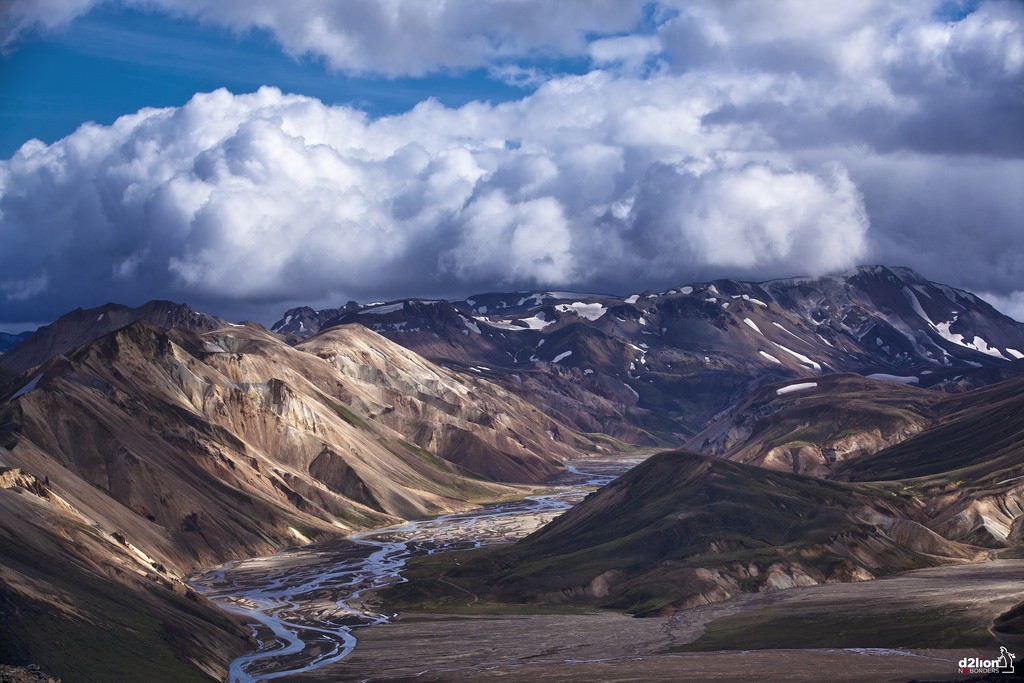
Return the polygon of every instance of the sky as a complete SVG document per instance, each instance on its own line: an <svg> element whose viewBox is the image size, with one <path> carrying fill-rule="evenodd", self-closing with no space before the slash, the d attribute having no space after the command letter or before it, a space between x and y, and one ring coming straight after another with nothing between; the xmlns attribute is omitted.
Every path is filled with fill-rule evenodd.
<svg viewBox="0 0 1024 683"><path fill-rule="evenodd" d="M231 318L271 322L290 305L326 306L407 296L458 297L484 291L551 288L624 294L722 277L756 280L834 273L865 263L910 266L935 281L973 290L1018 320L1024 320L1024 1L852 0L847 2L731 0L346 0L0 0L0 331L28 328L74 308L166 298Z"/></svg>

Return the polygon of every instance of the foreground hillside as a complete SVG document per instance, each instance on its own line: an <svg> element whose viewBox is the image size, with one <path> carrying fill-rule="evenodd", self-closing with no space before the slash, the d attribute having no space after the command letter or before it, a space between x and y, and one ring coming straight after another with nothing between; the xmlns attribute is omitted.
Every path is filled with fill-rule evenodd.
<svg viewBox="0 0 1024 683"><path fill-rule="evenodd" d="M503 603L578 603L615 608L643 615L661 614L727 599L744 592L776 590L804 585L865 580L905 570L981 558L982 550L942 538L914 520L915 502L895 494L893 486L874 484L850 485L764 469L682 451L658 454L515 546L461 558L459 567L446 571L438 582L448 582ZM438 588L427 579L394 589L400 601L422 599ZM428 577L435 567L429 566L423 570Z"/></svg>
<svg viewBox="0 0 1024 683"><path fill-rule="evenodd" d="M247 646L247 634L180 582L189 571L232 558L265 554L283 546L410 518L463 509L478 501L523 494L515 485L543 481L586 443L572 431L483 379L454 375L360 326L334 328L294 348L258 326L227 326L200 334L184 329L163 330L138 321L48 361L21 380L0 408L0 546L0 605L5 623L18 625L4 639L5 659L37 663L70 680L131 680L126 673L147 657L161 663L164 680L223 675L225 663ZM102 655L123 638L131 645L115 663ZM60 632L83 651L68 655L69 644L46 635Z"/></svg>

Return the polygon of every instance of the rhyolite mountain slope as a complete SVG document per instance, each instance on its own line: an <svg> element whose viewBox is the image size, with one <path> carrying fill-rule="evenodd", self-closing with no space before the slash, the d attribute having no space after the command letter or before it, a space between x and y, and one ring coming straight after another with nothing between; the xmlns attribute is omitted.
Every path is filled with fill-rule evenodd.
<svg viewBox="0 0 1024 683"><path fill-rule="evenodd" d="M49 670L75 679L75 665L90 673L82 679L131 680L123 671L106 670L101 656L61 655L45 634L64 631L78 643L107 647L129 630L137 653L151 649L165 678L178 680L181 669L218 678L246 635L183 585L182 578L195 569L238 557L265 554L283 546L409 518L464 509L479 501L524 493L508 484L541 482L590 442L485 379L447 371L361 326L335 327L294 347L257 325L230 325L199 334L187 329L162 329L137 321L51 359L22 377L0 404L0 509L0 612L20 628L3 645L16 657L46 663ZM140 662L127 655L118 666L130 667Z"/></svg>
<svg viewBox="0 0 1024 683"><path fill-rule="evenodd" d="M119 681L154 680L195 681L226 680L228 662L255 647L247 629L193 592L177 575L127 538L132 526L113 500L105 503L96 496L95 505L85 509L77 507L63 486L15 467L0 466L0 657L0 662L40 665L65 681Z"/></svg>
<svg viewBox="0 0 1024 683"><path fill-rule="evenodd" d="M152 544L167 546L160 561L177 566L263 551L294 536L294 529L321 530L355 528L466 507L464 501L509 493L499 482L528 483L545 480L585 442L568 429L482 379L459 377L358 326L331 329L295 348L256 326L233 326L200 335L177 330L160 331L144 323L134 323L41 367L0 409L0 431L5 463L66 486L69 496L102 491L145 522L154 524Z"/></svg>
<svg viewBox="0 0 1024 683"><path fill-rule="evenodd" d="M1016 378L965 393L952 395L851 375L833 375L806 382L771 385L758 389L737 406L719 416L708 428L693 438L687 445L728 460L753 464L770 469L850 481L899 480L930 507L928 526L950 539L988 547L1002 547L1022 539L1021 515L1024 510L1024 378Z"/></svg>
<svg viewBox="0 0 1024 683"><path fill-rule="evenodd" d="M900 480L904 492L925 503L928 526L945 537L985 547L1000 548L1024 545L1024 379L1015 379L947 398L934 406L932 423L924 430L889 448L840 463L833 474L834 479L851 481Z"/></svg>
<svg viewBox="0 0 1024 683"><path fill-rule="evenodd" d="M1016 378L961 394L950 395L851 375L836 375L805 382L765 386L714 421L711 426L690 441L689 446L720 457L772 469L848 481L899 480L931 509L928 526L948 538L988 547L1002 547L1024 537L1020 520L1024 505L1024 379Z"/></svg>
<svg viewBox="0 0 1024 683"><path fill-rule="evenodd" d="M909 269L866 265L832 277L783 279L757 283L723 279L623 297L563 292L487 293L456 301L414 299L321 311L293 308L272 329L298 339L336 324L359 323L430 359L469 372L487 372L497 381L585 432L602 432L636 443L679 444L705 427L710 419L763 384L840 372L886 375L919 385L959 392L1024 372L1024 327L970 293L929 281Z"/></svg>

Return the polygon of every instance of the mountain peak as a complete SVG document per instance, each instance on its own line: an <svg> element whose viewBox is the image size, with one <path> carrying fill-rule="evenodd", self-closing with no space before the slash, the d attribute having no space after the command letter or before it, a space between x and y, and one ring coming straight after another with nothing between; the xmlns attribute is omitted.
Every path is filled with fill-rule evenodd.
<svg viewBox="0 0 1024 683"><path fill-rule="evenodd" d="M0 358L0 368L19 374L42 364L54 356L68 352L83 344L138 321L145 321L160 329L178 328L198 332L211 331L227 324L225 320L196 311L187 305L164 300L152 300L134 309L114 302L90 309L77 309L62 316L53 323L42 327L29 337Z"/></svg>

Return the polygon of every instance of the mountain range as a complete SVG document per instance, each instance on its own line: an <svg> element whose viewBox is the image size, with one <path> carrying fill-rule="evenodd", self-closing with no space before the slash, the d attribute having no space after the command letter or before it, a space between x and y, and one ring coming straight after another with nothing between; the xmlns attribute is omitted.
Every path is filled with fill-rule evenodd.
<svg viewBox="0 0 1024 683"><path fill-rule="evenodd" d="M453 301L415 299L287 311L269 331L256 323L236 324L169 302L75 310L5 349L0 359L0 616L8 627L0 658L14 663L34 661L71 680L129 680L140 667L173 680L223 679L227 661L251 646L248 633L182 582L191 571L220 562L524 494L585 452L672 448L639 467L515 546L482 553L444 579L503 601L583 602L654 616L738 594L820 582L862 580L933 564L974 561L1021 544L1022 532L1024 327L970 293L928 281L908 269L868 265L836 276L753 282L721 280L623 296L553 292L488 293ZM430 580L407 583L403 600L412 605L419 590L454 591Z"/></svg>
<svg viewBox="0 0 1024 683"><path fill-rule="evenodd" d="M320 330L347 323L359 323L425 357L458 370L484 374L584 432L603 432L632 442L669 446L701 431L715 415L739 401L757 386L781 380L848 372L947 391L961 391L1019 374L1024 356L1024 327L969 292L930 282L909 269L867 265L832 277L786 279L757 283L728 280L683 285L660 292L647 291L623 297L563 292L486 293L455 301L405 300L316 311L306 308L289 310L271 329L292 339L307 338Z"/></svg>

